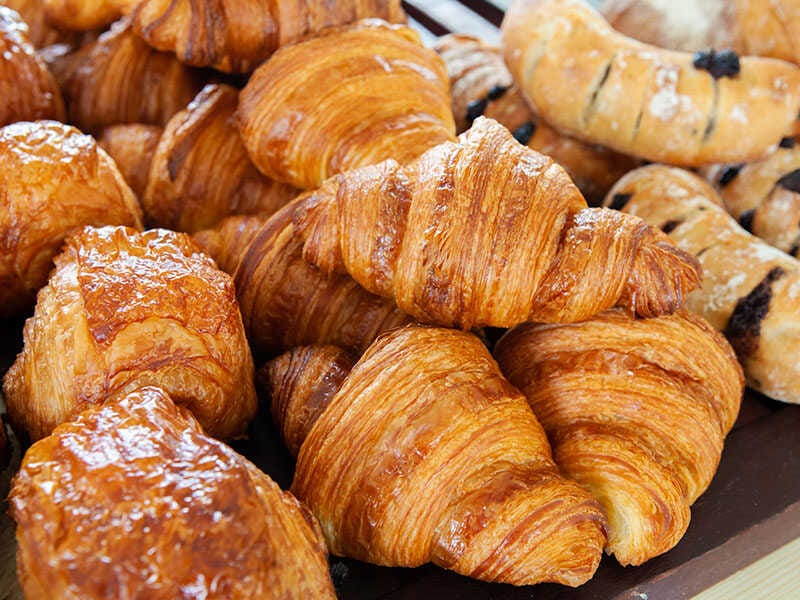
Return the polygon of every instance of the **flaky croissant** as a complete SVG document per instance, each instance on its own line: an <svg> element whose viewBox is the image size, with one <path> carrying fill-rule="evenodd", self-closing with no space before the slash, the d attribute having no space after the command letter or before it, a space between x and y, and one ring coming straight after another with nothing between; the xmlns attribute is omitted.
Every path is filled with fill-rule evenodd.
<svg viewBox="0 0 800 600"><path fill-rule="evenodd" d="M189 412L175 405L161 389L146 386L114 402L87 410L29 448L12 488L10 502L12 515L17 524L17 572L26 599L72 599L143 598L158 600L181 598L234 599L257 598L336 598L327 568L325 544L315 518L290 493L281 491L268 476L227 446L207 436Z"/></svg>
<svg viewBox="0 0 800 600"><path fill-rule="evenodd" d="M405 164L441 141L453 139L454 125L450 105L448 80L444 65L436 53L422 46L418 34L405 26L393 26L378 20L364 20L350 26L329 29L317 37L282 48L268 61L256 70L241 94L239 112L241 134L253 162L268 177L305 189L315 188L331 175L391 158Z"/></svg>
<svg viewBox="0 0 800 600"><path fill-rule="evenodd" d="M665 235L642 222L605 209L590 209L565 172L553 160L517 143L502 125L481 117L456 143L442 143L405 168L392 160L339 175L306 196L295 223L305 240L303 256L326 273L346 272L372 293L394 299L400 309L423 321L469 329L482 326L508 327L525 321L562 322L582 320L617 304L646 317L672 312L682 305L686 294L698 285L700 273L695 259L674 247Z"/></svg>
<svg viewBox="0 0 800 600"><path fill-rule="evenodd" d="M15 11L0 5L0 100L0 126L20 121L43 119L64 120L65 110L59 87L44 63L37 55L28 37L28 28Z"/></svg>
<svg viewBox="0 0 800 600"><path fill-rule="evenodd" d="M744 386L742 371L730 346L706 321L686 311L655 319L635 320L616 309L601 314L588 321L566 325L523 324L513 329L499 341L494 351L502 372L524 393L553 446L554 459L563 473L588 489L599 500L609 521L607 550L623 565L640 564L672 548L681 539L689 523L691 504L706 490L716 470L725 437L736 419Z"/></svg>
<svg viewBox="0 0 800 600"><path fill-rule="evenodd" d="M98 141L101 147L113 158L124 178L138 198L142 197L146 186L152 159L164 128L154 125L148 125L134 123L128 124L113 125L103 129Z"/></svg>
<svg viewBox="0 0 800 600"><path fill-rule="evenodd" d="M289 401L287 412L276 412L280 417L305 421L292 490L318 517L331 552L383 565L414 566L429 562L471 577L520 585L552 581L574 586L585 582L596 570L605 540L604 521L598 504L583 488L561 476L553 463L545 434L520 393L505 380L483 344L472 334L451 330L409 326L383 336L376 341L345 378L336 394L326 394L345 366L332 356L332 379L320 377L319 364L308 373L314 381L323 381L321 393L308 394L302 380L317 348L301 348L279 359L270 386L288 385L307 397L306 403ZM315 405L323 395L327 406ZM284 378L277 370L290 369Z"/></svg>
<svg viewBox="0 0 800 600"><path fill-rule="evenodd" d="M332 26L341 25L370 17L380 18L394 23L406 21L399 0L340 0L336 2L312 0L266 2L262 0L140 0L132 16L135 31L152 46L160 50L174 52L181 61L194 66L210 66L226 72L250 72L280 47Z"/></svg>
<svg viewBox="0 0 800 600"><path fill-rule="evenodd" d="M143 385L159 385L177 402L189 408L211 436L226 438L243 434L257 407L253 379L253 363L245 337L231 277L224 273L186 235L159 229L141 233L122 227L87 228L67 241L65 251L56 258L56 267L47 286L40 291L34 316L25 323L24 347L3 381L10 419L35 440L49 434L57 426L91 405L114 400Z"/></svg>
<svg viewBox="0 0 800 600"><path fill-rule="evenodd" d="M59 28L78 31L86 31L105 28L131 9L139 0L42 0L45 8L46 21Z"/></svg>
<svg viewBox="0 0 800 600"><path fill-rule="evenodd" d="M621 179L609 193L606 203L643 219L653 226L663 228L680 248L697 256L704 273L703 287L688 297L686 307L705 318L718 330L723 331L735 350L751 387L779 400L800 403L800 311L800 262L748 233L725 211L713 190L696 175L677 169L653 165L635 170ZM703 186L711 198L696 191Z"/></svg>
<svg viewBox="0 0 800 600"><path fill-rule="evenodd" d="M52 121L22 122L0 128L0 271L0 318L24 313L32 306L36 292L46 283L53 259L66 237L86 225L124 225L141 229L141 211L135 197L112 160L91 137L70 126Z"/></svg>
<svg viewBox="0 0 800 600"><path fill-rule="evenodd" d="M585 141L602 144L623 153L652 160L687 166L759 159L789 131L800 109L800 69L789 63L769 58L739 57L733 53L706 52L695 55L648 46L614 31L606 21L583 0L514 0L503 21L503 45L509 69L536 113L556 128Z"/></svg>

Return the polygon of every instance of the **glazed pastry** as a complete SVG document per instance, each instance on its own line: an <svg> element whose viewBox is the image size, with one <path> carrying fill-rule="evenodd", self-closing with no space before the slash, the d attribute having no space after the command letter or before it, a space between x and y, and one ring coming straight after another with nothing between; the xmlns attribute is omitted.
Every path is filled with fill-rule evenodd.
<svg viewBox="0 0 800 600"><path fill-rule="evenodd" d="M362 353L378 335L387 330L412 322L412 318L398 309L393 302L367 292L347 275L337 274L326 276L302 259L303 240L295 232L293 222L303 203L295 202L282 209L264 223L262 217L230 218L222 222L216 231L200 232L194 237L234 279L246 332L254 351L263 356L271 356L299 345L310 344L335 344Z"/></svg>
<svg viewBox="0 0 800 600"><path fill-rule="evenodd" d="M748 385L776 399L800 404L800 363L796 360L800 352L800 262L746 232L720 205L720 200L696 193L696 186L686 186L686 180L695 179L697 186L709 187L695 175L661 166L648 166L631 172L620 180L609 193L605 203L642 218L652 226L663 228L681 249L697 256L703 268L704 276L702 288L688 297L687 307L709 321L713 327L725 333L743 366Z"/></svg>
<svg viewBox="0 0 800 600"><path fill-rule="evenodd" d="M23 314L32 307L37 290L46 284L53 259L67 236L87 225L125 225L141 229L141 212L136 199L111 158L87 135L70 126L51 121L22 122L0 128L0 214L0 318Z"/></svg>
<svg viewBox="0 0 800 600"><path fill-rule="evenodd" d="M42 0L45 7L45 14L47 22L59 28L70 30L85 31L105 28L132 8L139 0Z"/></svg>
<svg viewBox="0 0 800 600"><path fill-rule="evenodd" d="M36 440L49 434L55 427L90 406L117 399L144 385L158 385L191 411L210 435L226 439L243 434L257 407L253 379L253 363L242 326L232 280L184 234L158 229L140 233L124 227L87 228L67 241L65 251L55 258L56 267L47 286L39 293L35 314L25 324L23 349L3 381L10 419Z"/></svg>
<svg viewBox="0 0 800 600"><path fill-rule="evenodd" d="M124 123L138 123L164 126L174 114L185 108L203 85L203 75L179 63L173 56L153 50L132 32L127 21L119 21L95 41L84 46L70 56L57 75L68 104L70 120L86 132L99 133L104 127Z"/></svg>
<svg viewBox="0 0 800 600"><path fill-rule="evenodd" d="M788 137L782 140L780 148L762 160L750 164L717 165L706 170L704 174L716 187L727 209L743 228L783 251L795 257L800 256L800 148L796 148L794 138Z"/></svg>
<svg viewBox="0 0 800 600"><path fill-rule="evenodd" d="M298 349L288 358L277 359L292 372L272 379L271 386L288 385L307 396L311 404L289 400L288 410L277 414L293 421L303 432L292 490L318 517L331 552L386 566L415 566L430 562L477 579L523 585L552 581L575 586L589 579L598 565L605 541L604 520L598 504L583 488L561 476L553 462L545 434L520 393L505 380L483 344L472 334L451 330L409 326L377 339L346 377L335 395L328 394L330 379L322 378L321 394L307 392L306 376L320 382L320 364L297 355L316 350ZM337 380L344 365L331 356L332 379ZM313 404L323 395L326 407ZM304 365L313 364L307 375Z"/></svg>
<svg viewBox="0 0 800 600"><path fill-rule="evenodd" d="M565 325L523 324L511 330L498 343L494 352L503 373L527 398L553 446L554 458L562 473L588 489L601 504L609 522L607 551L623 565L638 565L674 547L682 537L690 520L690 505L706 490L718 466L724 439L737 417L744 385L741 369L729 344L706 321L686 311L654 319L636 320L614 309L580 323Z"/></svg>
<svg viewBox="0 0 800 600"><path fill-rule="evenodd" d="M349 23L368 17L376 17L395 23L406 21L399 0L342 0L335 2L316 0L265 2L261 0L141 0L132 15L134 30L152 46L160 50L174 52L181 61L194 66L210 66L226 72L249 73L281 46L296 42L327 27Z"/></svg>
<svg viewBox="0 0 800 600"><path fill-rule="evenodd" d="M760 158L790 130L800 108L800 68L772 58L740 57L733 52L704 52L696 55L645 45L614 31L598 13L581 0L517 0L510 6L503 23L503 40L508 67L535 112L558 129L575 137L649 160L691 166L722 162L744 162Z"/></svg>
<svg viewBox="0 0 800 600"><path fill-rule="evenodd" d="M212 226L229 215L258 213L269 215L298 195L299 191L288 185L274 181L261 175L249 159L235 123L235 113L238 102L238 91L230 86L213 84L205 87L186 109L175 115L168 124L155 152L147 186L142 201L146 219L151 226L168 228L191 233Z"/></svg>
<svg viewBox="0 0 800 600"><path fill-rule="evenodd" d="M206 435L188 411L177 406L158 388L146 387L127 394L116 402L89 409L28 449L10 495L10 511L17 524L17 574L26 599L61 599L141 598L170 600L174 598L240 599L251 598L336 598L327 567L325 545L317 521L290 493L282 491L264 472L228 447Z"/></svg>
<svg viewBox="0 0 800 600"><path fill-rule="evenodd" d="M479 115L483 115L496 120L510 130L518 141L539 152L548 155L564 168L591 205L598 205L612 185L624 174L638 165L638 161L599 146L587 144L560 134L535 116L530 110L504 64L500 48L488 44L473 36L452 34L440 39L436 47L447 67L451 85L452 108L458 133L465 131Z"/></svg>
<svg viewBox="0 0 800 600"><path fill-rule="evenodd" d="M391 158L403 164L415 158L431 147L454 137L454 125L450 107L448 78L444 65L435 52L422 46L418 34L405 26L392 26L379 20L365 20L351 26L330 29L319 36L281 49L255 72L240 95L239 116L241 134L253 162L266 176L306 189L315 188L331 175Z"/></svg>
<svg viewBox="0 0 800 600"><path fill-rule="evenodd" d="M147 183L151 162L164 128L155 125L133 124L120 124L104 128L98 142L103 149L114 159L124 178L138 198L142 197Z"/></svg>
<svg viewBox="0 0 800 600"><path fill-rule="evenodd" d="M656 316L674 311L682 305L686 294L699 285L700 272L694 258L672 246L667 236L638 220L604 209L588 209L582 196L563 170L550 159L516 142L506 128L482 116L456 143L442 143L405 168L392 160L334 177L306 198L303 212L294 221L305 241L303 257L326 273L346 272L369 291L394 300L400 309L422 321L468 329L485 326L508 327L526 321L555 322L579 321L618 304L641 316Z"/></svg>
<svg viewBox="0 0 800 600"><path fill-rule="evenodd" d="M64 106L58 86L42 60L37 55L33 46L28 38L28 29L17 13L0 5L0 99L0 126L20 121L43 119L64 120Z"/></svg>

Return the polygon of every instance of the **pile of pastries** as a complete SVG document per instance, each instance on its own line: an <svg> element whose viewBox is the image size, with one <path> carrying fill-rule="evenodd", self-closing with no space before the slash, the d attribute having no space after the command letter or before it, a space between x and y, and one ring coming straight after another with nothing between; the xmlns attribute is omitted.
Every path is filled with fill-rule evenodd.
<svg viewBox="0 0 800 600"><path fill-rule="evenodd" d="M800 403L800 149L794 146L800 99L800 59L791 40L800 22L800 3L703 0L722 23L690 32L656 0L609 0L599 13L582 0L514 0L502 26L502 48L465 35L447 36L431 50L407 24L399 0L195 0L3 0L0 25L0 318L27 316L23 349L2 381L8 416L17 434L31 440L9 497L18 542L17 575L27 598L334 598L327 553L387 566L411 567L430 562L469 577L518 585L554 582L577 587L592 578L604 551L624 565L638 565L675 547L689 525L691 504L709 487L746 385L780 401ZM245 436L261 405L297 462L290 492L224 443Z"/></svg>

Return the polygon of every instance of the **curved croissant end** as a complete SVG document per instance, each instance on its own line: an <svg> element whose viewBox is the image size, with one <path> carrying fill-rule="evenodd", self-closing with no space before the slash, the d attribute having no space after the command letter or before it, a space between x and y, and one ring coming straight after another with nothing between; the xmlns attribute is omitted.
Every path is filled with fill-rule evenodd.
<svg viewBox="0 0 800 600"><path fill-rule="evenodd" d="M262 215L238 215L225 218L213 228L200 231L192 235L193 240L200 245L205 252L214 259L220 269L232 276L235 275L239 262L245 255L250 244L268 218Z"/></svg>

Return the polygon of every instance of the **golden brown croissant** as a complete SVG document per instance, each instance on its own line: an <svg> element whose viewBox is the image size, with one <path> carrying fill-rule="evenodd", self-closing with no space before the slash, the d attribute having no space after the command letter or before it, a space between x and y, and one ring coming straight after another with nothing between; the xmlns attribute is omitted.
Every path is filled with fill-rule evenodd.
<svg viewBox="0 0 800 600"><path fill-rule="evenodd" d="M42 119L64 120L64 105L58 86L42 60L37 55L28 37L28 29L17 13L0 5L0 99L0 126L19 121Z"/></svg>
<svg viewBox="0 0 800 600"><path fill-rule="evenodd" d="M239 135L234 116L238 101L238 91L230 86L214 84L205 87L186 109L172 117L162 135L153 159L148 182L142 201L146 219L150 225L188 232L193 232L210 227L229 215L259 213L269 215L299 194L298 190L286 184L276 182L262 175L251 162Z"/></svg>
<svg viewBox="0 0 800 600"><path fill-rule="evenodd" d="M703 268L704 278L702 288L688 297L686 307L705 318L718 330L723 331L736 351L750 386L776 399L800 403L800 311L800 262L746 232L722 207L715 193L698 176L676 169L653 165L633 171L621 179L609 193L606 203L642 218L650 224L665 230L680 248L697 256ZM702 185L711 197L696 192Z"/></svg>
<svg viewBox="0 0 800 600"><path fill-rule="evenodd" d="M499 340L494 353L505 376L524 393L553 445L554 459L563 473L588 489L599 500L609 521L607 550L624 565L641 563L672 548L681 539L689 523L691 504L706 490L716 470L725 438L736 418L744 387L743 375L730 346L706 321L686 311L654 319L636 320L615 309L581 323L565 325L519 325Z"/></svg>
<svg viewBox="0 0 800 600"><path fill-rule="evenodd" d="M243 329L232 280L184 234L157 229L141 233L122 227L87 228L67 241L65 251L55 259L56 267L47 286L39 293L35 314L24 326L24 347L3 381L10 419L29 433L34 440L49 434L53 428L89 406L118 398L143 385L159 385L177 402L189 408L211 436L226 438L243 434L256 409L252 360Z"/></svg>
<svg viewBox="0 0 800 600"><path fill-rule="evenodd" d="M136 4L139 0L43 0L47 22L57 27L69 30L86 31L104 28L126 13Z"/></svg>
<svg viewBox="0 0 800 600"><path fill-rule="evenodd" d="M124 123L138 123L164 126L173 115L185 107L203 86L203 74L181 64L171 55L155 51L133 33L128 22L123 20L116 23L95 41L85 45L69 56L57 74L68 105L70 120L86 132L99 133L104 127Z"/></svg>
<svg viewBox="0 0 800 600"><path fill-rule="evenodd" d="M87 410L28 449L10 495L11 513L17 524L17 571L26 599L75 599L138 598L171 600L175 598L239 599L254 598L336 598L327 568L325 544L315 518L290 493L282 491L268 476L227 446L207 436L189 412L175 405L161 389L146 387L130 393L118 401Z"/></svg>
<svg viewBox="0 0 800 600"><path fill-rule="evenodd" d="M139 199L144 192L149 174L151 162L163 130L159 125L129 124L112 125L103 129L98 141L101 147L114 159L124 178Z"/></svg>
<svg viewBox="0 0 800 600"><path fill-rule="evenodd" d="M403 164L415 158L431 147L455 136L446 69L436 53L422 46L417 33L404 26L392 26L379 20L365 20L350 26L329 29L318 37L282 48L255 72L241 94L239 110L240 130L250 157L263 174L303 189L315 188L333 174L392 158Z"/></svg>
<svg viewBox="0 0 800 600"><path fill-rule="evenodd" d="M598 565L605 540L604 521L598 504L583 488L561 476L552 461L549 445L542 429L520 393L504 379L485 347L471 334L452 330L409 326L383 336L375 342L347 376L336 394L326 396L327 407L313 406L319 394L305 394L312 405L289 401L284 418L306 421L298 426L307 434L300 447L292 490L318 517L331 552L383 565L414 566L429 562L478 579L524 585L549 580L575 586L589 579ZM292 372L271 380L270 386L289 385L302 392L305 363L316 363L302 355L316 353L317 349L296 349L291 357L279 359ZM343 366L332 356L332 378L337 379ZM319 382L319 364L309 372ZM323 376L322 394L329 389Z"/></svg>
<svg viewBox="0 0 800 600"><path fill-rule="evenodd" d="M226 72L250 72L281 46L292 43L330 26L341 25L369 17L381 18L394 23L406 21L399 0L340 0L336 2L313 0L267 2L262 0L140 0L132 16L134 30L152 46L160 50L174 52L181 61L194 66L210 66Z"/></svg>
<svg viewBox="0 0 800 600"><path fill-rule="evenodd" d="M590 209L565 172L549 158L515 142L510 133L496 122L481 117L456 143L445 143L432 149L406 168L391 160L334 177L306 197L295 224L305 239L304 258L327 273L345 271L370 292L394 299L400 309L423 321L467 329L484 326L508 327L525 321L562 322L582 320L617 304L646 317L672 312L683 304L685 295L698 285L700 274L695 259L671 245L667 236L639 221L605 209Z"/></svg>
<svg viewBox="0 0 800 600"><path fill-rule="evenodd" d="M483 115L496 120L510 130L518 141L539 152L551 157L562 166L591 204L598 205L612 185L624 174L638 165L636 160L596 145L590 145L560 134L531 112L504 64L500 48L486 43L472 36L452 34L439 39L436 48L447 66L451 85L452 107L458 134L468 129L477 116Z"/></svg>
<svg viewBox="0 0 800 600"><path fill-rule="evenodd" d="M136 199L112 160L91 137L70 126L51 121L17 123L0 128L0 195L3 200L0 206L0 318L25 312L32 306L36 291L46 283L53 259L66 237L86 225L125 225L141 229L141 212Z"/></svg>
<svg viewBox="0 0 800 600"><path fill-rule="evenodd" d="M621 152L650 160L690 166L720 162L748 161L760 158L788 132L800 109L800 68L776 59L740 57L732 52L705 52L695 55L648 46L614 31L602 17L582 0L514 0L503 22L503 40L507 65L535 112L558 129L585 141L602 144Z"/></svg>

